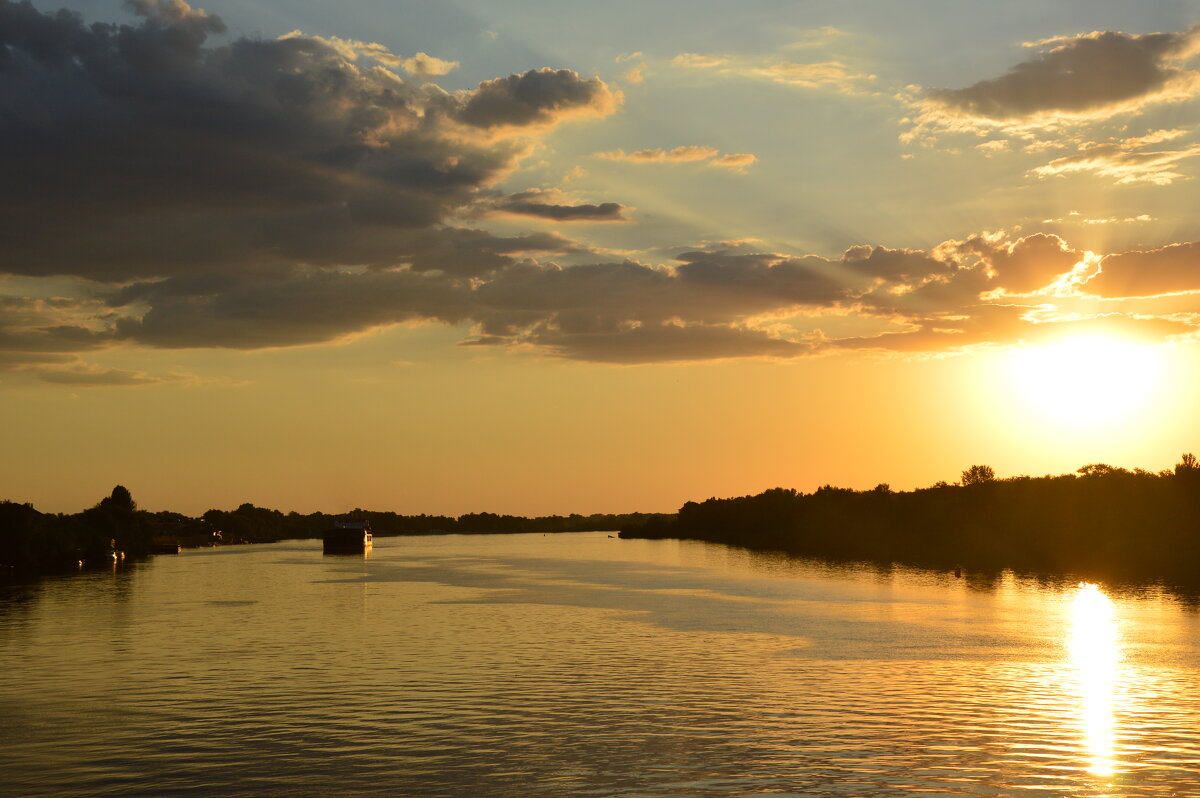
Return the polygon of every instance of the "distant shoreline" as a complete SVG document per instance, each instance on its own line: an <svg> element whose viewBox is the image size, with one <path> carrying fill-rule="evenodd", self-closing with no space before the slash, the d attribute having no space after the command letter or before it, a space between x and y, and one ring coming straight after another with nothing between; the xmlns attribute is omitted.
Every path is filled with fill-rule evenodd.
<svg viewBox="0 0 1200 798"><path fill-rule="evenodd" d="M847 560L885 561L938 569L1014 570L1047 573L1077 573L1104 580L1163 580L1200 585L1200 463L1187 453L1173 470L1154 473L1093 463L1073 474L997 479L987 465L964 470L962 482L908 491L893 491L885 484L863 492L825 486L809 494L777 487L756 495L686 503L675 517L650 519L621 528L621 538L675 538L725 543L749 549Z"/></svg>
<svg viewBox="0 0 1200 798"><path fill-rule="evenodd" d="M318 538L341 517L369 521L375 535L383 537L411 535L542 533L546 534L587 531L612 531L656 518L662 514L638 513L526 517L475 512L459 516L411 515L357 509L343 514L283 512L246 503L231 511L212 509L195 518L171 511L149 512L138 509L128 489L119 485L95 506L76 514L40 513L32 505L0 500L0 579L7 575L33 576L110 566L115 562L141 558L176 547L188 548L219 545L235 545Z"/></svg>
<svg viewBox="0 0 1200 798"><path fill-rule="evenodd" d="M30 505L0 501L0 575L30 576L112 565L116 561L146 557L157 548L242 544L318 538L340 517L367 520L377 536L465 534L555 533L618 530L621 538L701 540L800 556L897 563L934 569L1082 574L1105 580L1163 580L1200 585L1200 461L1186 453L1174 469L1155 473L1092 463L1071 474L997 479L989 466L974 466L963 472L961 482L895 492L886 483L864 491L823 486L810 494L776 487L756 495L685 503L676 514L635 513L529 517L476 513L453 517L356 510L341 515L286 513L245 503L232 511L211 510L198 517L138 510L128 490L119 485L94 507L74 515L40 513Z"/></svg>

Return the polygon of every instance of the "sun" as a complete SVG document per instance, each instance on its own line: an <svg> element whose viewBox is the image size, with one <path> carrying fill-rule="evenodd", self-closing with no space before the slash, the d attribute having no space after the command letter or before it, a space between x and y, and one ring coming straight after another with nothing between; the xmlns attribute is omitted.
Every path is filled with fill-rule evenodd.
<svg viewBox="0 0 1200 798"><path fill-rule="evenodd" d="M1117 422L1135 415L1144 408L1162 387L1165 365L1161 347L1104 335L1090 335L1066 338L1038 346L1023 347L1013 350L1011 364L1011 380L1017 396L1029 410L1055 423L1073 426L1091 426Z"/></svg>

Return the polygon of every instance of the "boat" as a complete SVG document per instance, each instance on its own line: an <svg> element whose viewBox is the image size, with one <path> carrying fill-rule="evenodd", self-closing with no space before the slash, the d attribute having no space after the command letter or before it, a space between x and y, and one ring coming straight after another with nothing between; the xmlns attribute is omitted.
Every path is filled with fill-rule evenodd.
<svg viewBox="0 0 1200 798"><path fill-rule="evenodd" d="M333 527L325 532L323 538L323 553L361 553L370 549L373 544L373 537L369 521L335 521Z"/></svg>

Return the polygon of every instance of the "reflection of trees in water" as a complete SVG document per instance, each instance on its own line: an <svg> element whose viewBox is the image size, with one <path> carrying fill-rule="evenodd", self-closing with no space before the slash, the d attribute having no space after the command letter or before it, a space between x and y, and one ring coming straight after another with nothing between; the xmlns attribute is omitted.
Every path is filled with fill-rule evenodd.
<svg viewBox="0 0 1200 798"><path fill-rule="evenodd" d="M0 618L4 618L14 615L28 612L35 605L35 601L42 593L40 583L32 581L10 582L0 581Z"/></svg>

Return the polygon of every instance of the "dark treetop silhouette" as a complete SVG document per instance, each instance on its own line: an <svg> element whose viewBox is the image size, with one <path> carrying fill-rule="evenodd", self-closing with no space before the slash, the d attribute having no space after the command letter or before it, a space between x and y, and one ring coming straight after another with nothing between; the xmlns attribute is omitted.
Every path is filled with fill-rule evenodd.
<svg viewBox="0 0 1200 798"><path fill-rule="evenodd" d="M76 567L81 562L92 566L111 563L114 550L135 558L149 553L155 537L194 544L270 542L285 539L319 538L339 516L322 513L303 515L243 504L233 511L208 510L199 519L168 511L154 513L138 510L129 490L120 485L94 507L74 515L41 513L28 504L0 501L0 565L10 570L41 572ZM456 517L427 515L409 516L356 509L345 515L370 522L376 536L416 534L552 532L613 530L657 516L643 513L526 517L475 512Z"/></svg>
<svg viewBox="0 0 1200 798"><path fill-rule="evenodd" d="M825 486L809 494L777 487L757 495L686 503L675 518L656 518L622 527L621 537L698 539L803 555L900 562L937 567L1011 568L1030 571L1065 572L1103 578L1167 579L1191 583L1200 582L1200 461L1186 453L1174 470L1154 473L1099 464L1085 465L1072 475L997 479L992 468L975 464L962 473L960 485L943 483L909 492L894 492L884 483L864 492Z"/></svg>

